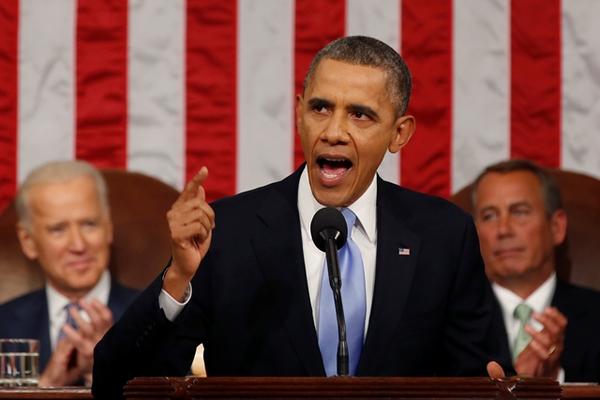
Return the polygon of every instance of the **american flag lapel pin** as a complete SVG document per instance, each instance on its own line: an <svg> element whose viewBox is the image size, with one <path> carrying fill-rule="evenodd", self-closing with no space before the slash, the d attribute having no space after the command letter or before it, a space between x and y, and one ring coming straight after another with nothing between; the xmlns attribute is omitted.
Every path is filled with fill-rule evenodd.
<svg viewBox="0 0 600 400"><path fill-rule="evenodd" d="M397 253L401 256L409 256L410 254L410 248L399 247L399 253Z"/></svg>

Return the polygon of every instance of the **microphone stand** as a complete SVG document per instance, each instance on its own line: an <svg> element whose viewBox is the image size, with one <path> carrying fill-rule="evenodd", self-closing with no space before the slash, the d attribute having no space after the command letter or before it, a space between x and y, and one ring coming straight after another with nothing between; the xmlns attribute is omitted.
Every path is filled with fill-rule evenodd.
<svg viewBox="0 0 600 400"><path fill-rule="evenodd" d="M342 285L339 268L336 245L334 237L328 237L326 243L326 255L329 277L329 281L333 294L334 301L337 320L338 332L338 336L339 340L337 354L337 370L338 376L349 376L349 360L348 347L346 335L346 328L341 293L341 285Z"/></svg>

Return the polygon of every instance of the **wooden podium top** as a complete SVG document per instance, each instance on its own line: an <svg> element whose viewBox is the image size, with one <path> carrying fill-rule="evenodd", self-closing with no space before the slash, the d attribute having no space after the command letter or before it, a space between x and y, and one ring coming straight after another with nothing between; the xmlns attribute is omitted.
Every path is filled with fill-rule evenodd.
<svg viewBox="0 0 600 400"><path fill-rule="evenodd" d="M398 399L402 398L423 399L428 398L451 399L513 399L518 398L561 399L561 388L558 382L548 379L526 379L518 378L496 381L486 378L418 378L396 377L378 378L356 377L312 378L299 377L295 378L197 378L193 377L183 378L168 378L135 378L125 386L125 396L129 399L149 399L158 398L171 399L224 398L305 398L318 399L341 398L379 398Z"/></svg>
<svg viewBox="0 0 600 400"><path fill-rule="evenodd" d="M495 382L487 378L173 378L162 377L158 378L137 378L129 382L125 389L127 399L140 399L184 400L202 398L300 398L401 398L419 399L430 398L453 399L484 399L488 398L501 399L529 398L542 399L600 399L600 386L596 384L566 384L561 387L554 380L524 379ZM0 387L0 399L59 400L91 400L92 396L88 388L63 387L59 388L14 388Z"/></svg>
<svg viewBox="0 0 600 400"><path fill-rule="evenodd" d="M0 399L5 399L50 400L91 400L92 396L89 388L79 387L64 387L48 388L26 387L0 387Z"/></svg>

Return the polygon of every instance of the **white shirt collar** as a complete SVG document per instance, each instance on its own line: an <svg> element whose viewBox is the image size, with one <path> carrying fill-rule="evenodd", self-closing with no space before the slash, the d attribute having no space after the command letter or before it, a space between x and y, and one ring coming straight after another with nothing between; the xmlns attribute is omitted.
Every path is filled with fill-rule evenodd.
<svg viewBox="0 0 600 400"><path fill-rule="evenodd" d="M556 286L556 273L552 273L552 275L529 296L525 300L508 289L501 286L496 283L492 284L494 292L501 306L503 314L505 320L514 318L513 315L514 310L518 304L525 303L531 307L535 312L540 313L546 308L550 306Z"/></svg>
<svg viewBox="0 0 600 400"><path fill-rule="evenodd" d="M376 211L377 189L377 180L375 175L366 192L347 208L353 211L359 223L355 226L360 228L371 243L376 243ZM308 176L307 168L305 167L300 177L298 191L298 207L302 228L310 233L310 224L315 213L324 206L319 203L314 196L310 187Z"/></svg>
<svg viewBox="0 0 600 400"><path fill-rule="evenodd" d="M49 318L51 326L51 331L56 331L57 334L59 328L63 323L66 317L65 306L70 303L70 299L58 292L49 282L46 286L46 293L48 306ZM83 299L88 300L94 298L107 305L110 291L110 274L108 270L105 270L102 274L97 284L85 295ZM51 342L55 343L55 335L51 335Z"/></svg>

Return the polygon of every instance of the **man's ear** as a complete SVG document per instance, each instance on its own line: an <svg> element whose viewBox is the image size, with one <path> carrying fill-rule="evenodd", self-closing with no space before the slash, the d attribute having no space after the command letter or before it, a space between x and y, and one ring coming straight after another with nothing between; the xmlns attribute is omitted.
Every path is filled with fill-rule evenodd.
<svg viewBox="0 0 600 400"><path fill-rule="evenodd" d="M567 215L565 211L559 208L551 217L551 227L553 238L554 245L557 246L564 242L566 236L568 220L567 219Z"/></svg>
<svg viewBox="0 0 600 400"><path fill-rule="evenodd" d="M403 146L407 144L410 139L416 128L416 121L414 117L410 115L404 115L396 120L395 127L395 134L389 144L388 149L391 153L395 153L399 151Z"/></svg>
<svg viewBox="0 0 600 400"><path fill-rule="evenodd" d="M18 238L23 252L27 258L31 260L35 260L38 256L38 252L36 244L34 239L29 229L19 222L16 227L17 233Z"/></svg>

